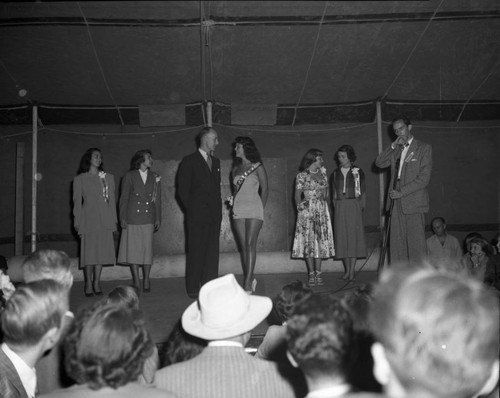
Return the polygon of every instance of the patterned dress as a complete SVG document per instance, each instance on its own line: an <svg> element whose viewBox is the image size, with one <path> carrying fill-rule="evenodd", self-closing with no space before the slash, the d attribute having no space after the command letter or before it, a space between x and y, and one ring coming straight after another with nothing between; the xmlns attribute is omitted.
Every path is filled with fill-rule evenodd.
<svg viewBox="0 0 500 398"><path fill-rule="evenodd" d="M321 180L313 180L310 172L304 171L298 174L296 178L296 190L303 190L304 200L298 206L298 211L295 234L292 251L292 258L327 258L335 256L333 232L330 215L327 203L322 197L323 192L328 191L328 181L325 168L320 168Z"/></svg>

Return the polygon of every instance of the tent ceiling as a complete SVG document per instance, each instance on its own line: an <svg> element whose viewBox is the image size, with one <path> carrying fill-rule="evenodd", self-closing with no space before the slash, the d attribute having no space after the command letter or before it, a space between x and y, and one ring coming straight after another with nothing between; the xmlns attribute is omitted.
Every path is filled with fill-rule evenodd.
<svg viewBox="0 0 500 398"><path fill-rule="evenodd" d="M193 104L208 100L226 104L286 104L297 105L355 103L381 98L409 102L500 102L500 2L496 0L467 1L462 0L403 1L276 1L40 2L4 2L0 4L0 107L24 104L29 100L44 104L105 106ZM19 95L20 89L28 91L25 97Z"/></svg>

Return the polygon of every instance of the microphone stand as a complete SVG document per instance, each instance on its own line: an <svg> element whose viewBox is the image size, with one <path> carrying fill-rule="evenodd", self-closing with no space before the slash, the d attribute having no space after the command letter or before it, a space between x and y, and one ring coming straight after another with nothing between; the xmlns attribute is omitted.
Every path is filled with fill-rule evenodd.
<svg viewBox="0 0 500 398"><path fill-rule="evenodd" d="M383 269L386 255L390 229L392 214L394 206L394 199L391 199L390 205L385 223L383 240L377 270L377 274ZM399 179L396 175L393 181L392 189L395 190L398 188ZM398 174L402 150L396 161L395 172Z"/></svg>

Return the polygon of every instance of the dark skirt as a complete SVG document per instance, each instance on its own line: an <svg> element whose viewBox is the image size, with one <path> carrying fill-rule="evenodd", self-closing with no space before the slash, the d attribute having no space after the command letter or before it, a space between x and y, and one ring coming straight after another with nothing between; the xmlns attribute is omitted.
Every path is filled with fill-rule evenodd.
<svg viewBox="0 0 500 398"><path fill-rule="evenodd" d="M367 253L361 207L358 199L343 199L335 201L334 232L336 253L335 258L355 258L366 257Z"/></svg>

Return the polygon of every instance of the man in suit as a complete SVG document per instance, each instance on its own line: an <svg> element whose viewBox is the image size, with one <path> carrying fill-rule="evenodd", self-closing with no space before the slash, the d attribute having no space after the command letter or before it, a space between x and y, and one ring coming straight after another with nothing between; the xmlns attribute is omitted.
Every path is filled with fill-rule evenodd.
<svg viewBox="0 0 500 398"><path fill-rule="evenodd" d="M1 324L3 335L3 342L0 349L0 396L4 398L32 398L36 395L37 377L35 366L44 353L54 347L58 341L65 326L66 319L64 314L68 311L69 305L68 291L65 286L51 279L46 279L21 285L8 301L1 317Z"/></svg>
<svg viewBox="0 0 500 398"><path fill-rule="evenodd" d="M470 398L490 393L497 383L499 375L499 340L498 335L500 315L498 297L478 281L428 268L423 264L418 267L387 268L381 275L370 306L369 321L376 340L371 349L374 362L374 375L383 386L388 397Z"/></svg>
<svg viewBox="0 0 500 398"><path fill-rule="evenodd" d="M186 287L187 293L191 298L196 298L202 285L218 276L219 252L219 239L222 215L220 160L212 156L213 152L218 144L218 134L212 127L204 127L197 136L198 150L184 158L180 164L177 177L177 195L185 211L187 243L186 274Z"/></svg>
<svg viewBox="0 0 500 398"><path fill-rule="evenodd" d="M349 313L337 297L318 295L313 295L303 301L298 303L294 309L292 315L287 322L288 357L293 364L301 369L307 382L309 393L306 397L337 397L344 396L351 388L347 379L353 358L354 346L354 336L353 323Z"/></svg>
<svg viewBox="0 0 500 398"><path fill-rule="evenodd" d="M410 120L405 115L394 119L392 125L397 138L392 144L379 154L375 162L376 166L380 168L391 167L391 178L387 206L390 207L390 202L394 201L390 226L390 263L416 263L423 259L426 255L425 220L424 214L429 211L429 200L428 193L426 188L430 180L432 165L432 146L415 139L411 131L412 127Z"/></svg>
<svg viewBox="0 0 500 398"><path fill-rule="evenodd" d="M283 375L287 370L290 380L301 381L301 374L291 367L253 357L245 351L244 347L250 338L252 330L267 317L272 308L272 301L267 297L246 294L232 273L207 282L200 290L198 301L191 304L184 312L181 319L182 326L186 332L194 336L208 341L208 345L200 354L189 360L171 365L157 371L154 380L156 387L168 390L181 397L188 398L214 398L227 397L248 398L252 397L267 398L279 398L295 397L293 386Z"/></svg>

